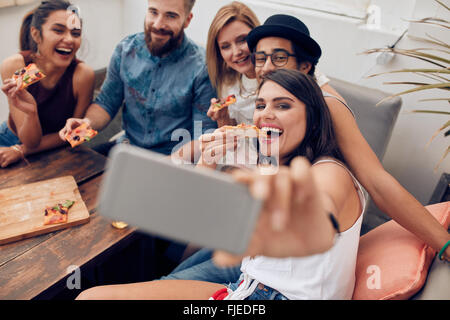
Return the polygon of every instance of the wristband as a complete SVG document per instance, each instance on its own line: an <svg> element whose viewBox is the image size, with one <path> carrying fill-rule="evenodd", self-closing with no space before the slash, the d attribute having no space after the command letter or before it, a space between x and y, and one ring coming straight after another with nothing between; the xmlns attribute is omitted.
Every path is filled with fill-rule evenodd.
<svg viewBox="0 0 450 320"><path fill-rule="evenodd" d="M19 145L14 145L10 147L12 149L20 153L22 159L24 158L24 154L22 150Z"/></svg>
<svg viewBox="0 0 450 320"><path fill-rule="evenodd" d="M438 254L438 256L439 260L444 261L444 259L442 257L445 251L448 247L450 244L450 240L446 242L446 243L441 249Z"/></svg>

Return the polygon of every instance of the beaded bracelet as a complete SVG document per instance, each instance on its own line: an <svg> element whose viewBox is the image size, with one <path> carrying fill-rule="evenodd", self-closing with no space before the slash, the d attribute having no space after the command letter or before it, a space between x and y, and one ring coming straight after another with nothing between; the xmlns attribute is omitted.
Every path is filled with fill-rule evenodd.
<svg viewBox="0 0 450 320"><path fill-rule="evenodd" d="M26 158L24 154L23 149L18 145L14 145L10 147L12 148L12 149L20 153L22 158L27 164L27 165L31 165L30 164Z"/></svg>
<svg viewBox="0 0 450 320"><path fill-rule="evenodd" d="M443 261L444 259L442 257L445 251L450 244L450 239L441 249L438 254L438 256L439 260Z"/></svg>

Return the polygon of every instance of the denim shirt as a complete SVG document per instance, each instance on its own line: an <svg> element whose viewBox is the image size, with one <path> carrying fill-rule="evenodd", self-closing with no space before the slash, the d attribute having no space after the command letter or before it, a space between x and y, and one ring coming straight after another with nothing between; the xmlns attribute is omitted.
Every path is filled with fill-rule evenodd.
<svg viewBox="0 0 450 320"><path fill-rule="evenodd" d="M215 92L210 83L206 66L204 50L195 44L185 36L180 46L173 51L167 56L161 58L151 55L147 47L144 37L144 33L138 33L127 37L118 44L111 59L106 78L99 95L94 102L100 106L113 118L123 104L123 115L122 126L131 144L165 154L170 154L174 147L178 147L192 139L196 139L207 130L217 128L217 124L206 115L209 107L211 98L215 96Z"/></svg>

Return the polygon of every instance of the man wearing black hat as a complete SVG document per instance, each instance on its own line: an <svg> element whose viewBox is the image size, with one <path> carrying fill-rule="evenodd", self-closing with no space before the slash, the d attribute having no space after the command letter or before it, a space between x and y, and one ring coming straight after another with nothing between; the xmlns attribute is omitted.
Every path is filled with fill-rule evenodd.
<svg viewBox="0 0 450 320"><path fill-rule="evenodd" d="M258 80L260 81L264 75L278 68L297 69L314 77L316 71L315 67L321 57L322 51L318 43L310 37L309 31L306 25L298 19L290 15L277 14L268 18L263 25L255 28L248 35L247 40L250 51L254 52L253 59ZM320 85L324 92L328 92L342 101L344 100L329 84Z"/></svg>
<svg viewBox="0 0 450 320"><path fill-rule="evenodd" d="M309 30L303 22L293 16L278 14L270 17L265 21L264 25L254 28L248 35L247 40L250 51L254 51L260 41L268 42L267 39L274 40L278 43L289 43L289 48L278 48L273 52L282 52L288 55L288 59L284 60L275 60L279 63L283 62L288 63L291 55L296 58L292 60L299 62L298 64L308 68L308 73L313 75L314 68L318 61L322 53L320 46L315 40L310 37ZM256 50L256 62L261 62L266 60L267 52Z"/></svg>

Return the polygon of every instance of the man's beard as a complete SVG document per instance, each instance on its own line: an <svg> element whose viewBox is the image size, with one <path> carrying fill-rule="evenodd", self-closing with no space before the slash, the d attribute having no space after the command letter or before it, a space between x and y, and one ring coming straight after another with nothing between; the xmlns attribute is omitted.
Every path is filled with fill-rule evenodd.
<svg viewBox="0 0 450 320"><path fill-rule="evenodd" d="M170 52L179 46L181 42L184 37L184 28L179 33L174 36L173 32L169 30L160 29L156 29L151 27L148 28L144 26L145 34L145 41L149 50L152 55L160 57ZM170 36L169 40L167 41L161 46L152 41L151 33L152 31L159 34L166 35Z"/></svg>

